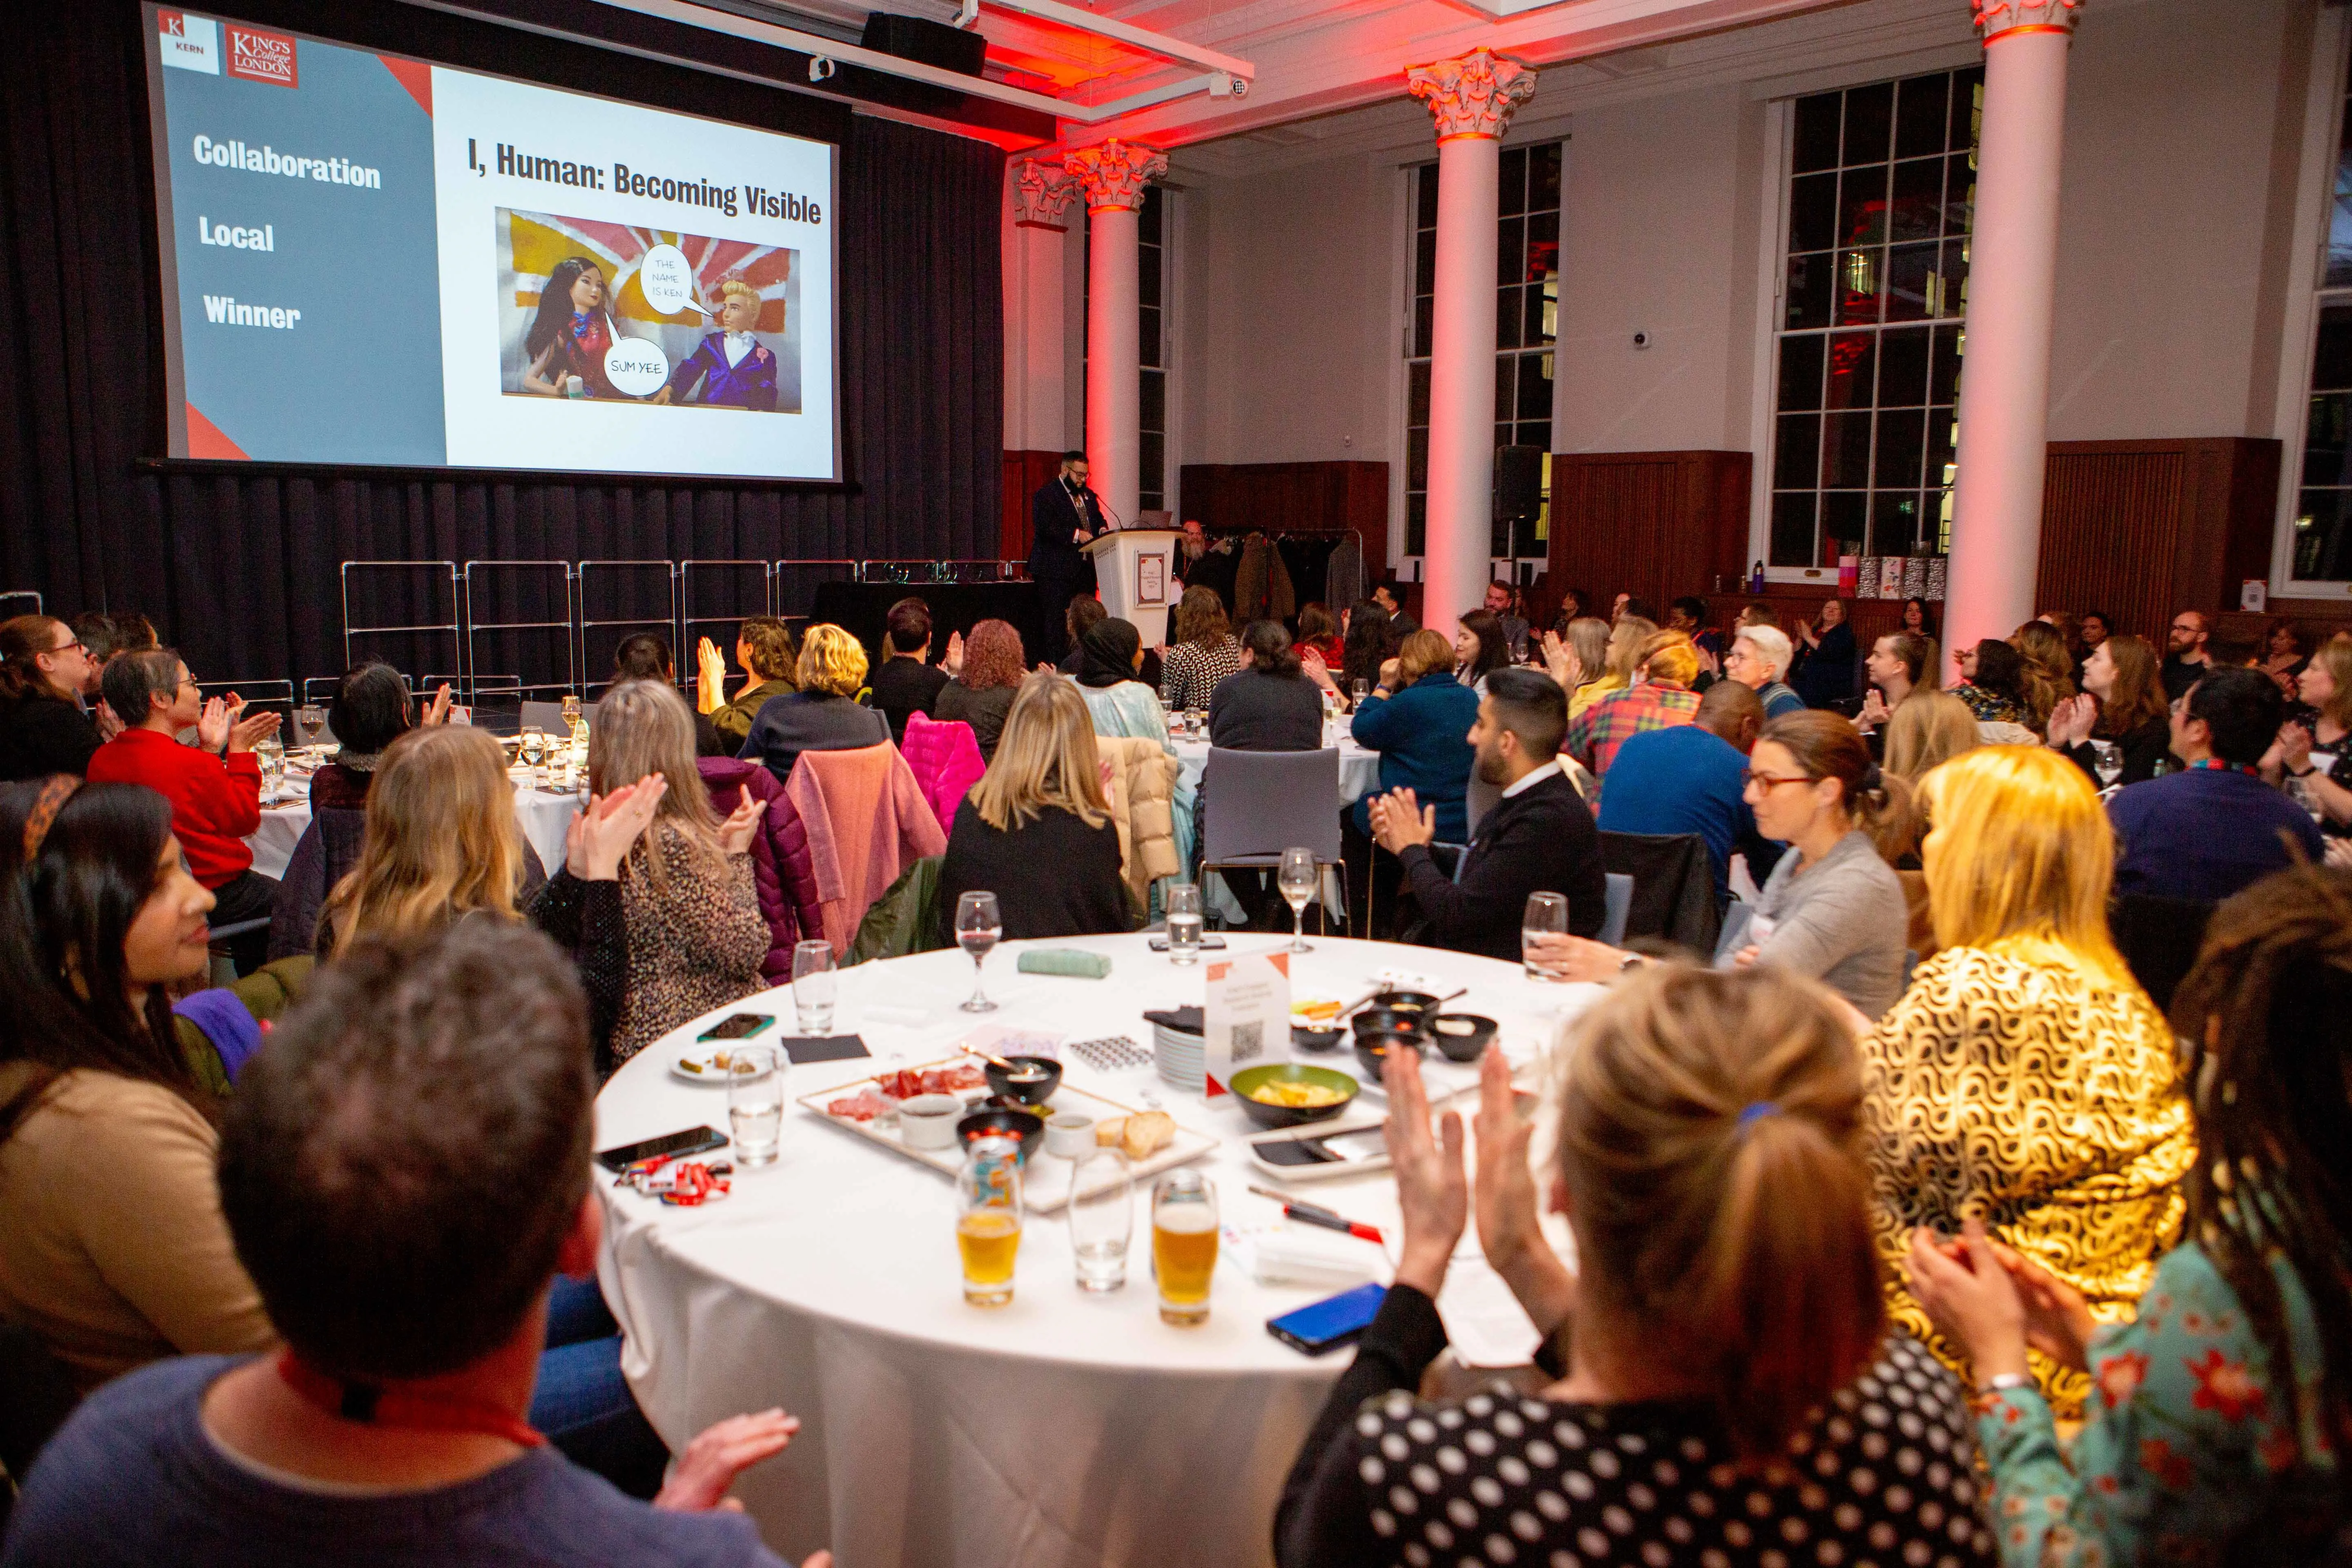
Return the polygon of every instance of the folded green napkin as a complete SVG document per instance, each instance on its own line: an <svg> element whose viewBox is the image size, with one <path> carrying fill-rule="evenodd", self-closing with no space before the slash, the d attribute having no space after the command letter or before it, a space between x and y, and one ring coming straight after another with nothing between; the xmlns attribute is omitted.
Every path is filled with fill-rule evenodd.
<svg viewBox="0 0 2352 1568"><path fill-rule="evenodd" d="M1113 966L1108 955L1086 951L1065 949L1031 949L1022 952L1018 963L1018 972L1099 979L1107 977Z"/></svg>

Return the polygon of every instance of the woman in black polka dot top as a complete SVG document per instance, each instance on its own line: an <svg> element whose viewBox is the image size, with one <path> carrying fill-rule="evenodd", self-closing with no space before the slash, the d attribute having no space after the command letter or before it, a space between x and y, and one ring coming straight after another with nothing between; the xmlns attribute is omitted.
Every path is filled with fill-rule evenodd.
<svg viewBox="0 0 2352 1568"><path fill-rule="evenodd" d="M1473 1204L1458 1116L1449 1111L1433 1136L1416 1059L1391 1055L1388 1134L1404 1213L1404 1250L1393 1287L1296 1461L1276 1522L1281 1568L1577 1568L1610 1564L1950 1568L1992 1563L1966 1397L1952 1374L1910 1338L1888 1331L1867 1215L1867 1177L1855 1148L1863 1080L1855 1044L1817 984L1770 971L1728 973L1663 965L1621 984L1586 1014L1563 1047L1559 1149L1551 1202L1569 1215L1585 1271L1573 1277L1538 1230L1528 1142L1499 1051L1484 1065L1475 1199L1482 1248L1547 1336L1537 1363L1559 1381L1533 1398L1499 1387L1458 1402L1420 1402L1411 1394L1446 1341L1434 1304Z"/></svg>

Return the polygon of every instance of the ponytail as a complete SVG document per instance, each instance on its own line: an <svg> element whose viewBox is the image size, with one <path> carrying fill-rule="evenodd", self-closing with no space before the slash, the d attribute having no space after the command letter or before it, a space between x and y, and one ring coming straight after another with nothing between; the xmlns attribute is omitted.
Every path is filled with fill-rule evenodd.
<svg viewBox="0 0 2352 1568"><path fill-rule="evenodd" d="M1889 773L1871 759L1867 745L1850 721L1826 710L1805 710L1783 715L1768 722L1759 738L1782 746L1808 776L1815 780L1835 779L1841 786L1841 802L1853 826L1869 835L1880 853L1890 864L1915 851L1918 827L1909 783L1898 774Z"/></svg>

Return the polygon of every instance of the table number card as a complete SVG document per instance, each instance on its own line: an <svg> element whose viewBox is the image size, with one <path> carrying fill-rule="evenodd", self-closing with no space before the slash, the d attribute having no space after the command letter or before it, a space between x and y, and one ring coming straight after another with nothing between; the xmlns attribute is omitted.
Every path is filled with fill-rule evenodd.
<svg viewBox="0 0 2352 1568"><path fill-rule="evenodd" d="M1204 1050L1209 1096L1223 1094L1234 1072L1286 1057L1290 1007L1289 954L1275 951L1207 964L1204 1008Z"/></svg>

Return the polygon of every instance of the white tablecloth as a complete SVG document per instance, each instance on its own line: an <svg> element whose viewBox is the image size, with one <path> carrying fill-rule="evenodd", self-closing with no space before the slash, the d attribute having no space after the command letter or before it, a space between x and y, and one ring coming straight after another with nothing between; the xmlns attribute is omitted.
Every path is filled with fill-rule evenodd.
<svg viewBox="0 0 2352 1568"><path fill-rule="evenodd" d="M515 795L517 824L540 858L543 869L551 876L564 862L566 831L582 801L577 794L547 792L518 785ZM258 830L246 840L254 854L253 869L265 876L281 879L302 835L311 821L311 811L307 798L263 809Z"/></svg>
<svg viewBox="0 0 2352 1568"><path fill-rule="evenodd" d="M629 1335L625 1365L643 1407L673 1446L725 1415L781 1404L806 1423L787 1455L748 1474L737 1488L773 1548L792 1559L830 1544L843 1566L1225 1568L1270 1561L1271 1518L1283 1479L1346 1353L1312 1361L1274 1341L1264 1321L1329 1291L1260 1286L1223 1259L1206 1325L1181 1330L1160 1322L1150 1279L1148 1191L1139 1189L1128 1286L1094 1298L1076 1289L1063 1215L1034 1215L1022 1237L1013 1304L992 1312L963 1304L946 1178L793 1106L777 1164L737 1174L733 1197L709 1208L671 1208L598 1182L608 1201L602 1284ZM973 1027L995 1023L1080 1039L1122 1034L1150 1049L1143 1010L1202 1001L1203 969L1174 967L1137 935L1055 942L1115 955L1107 982L1019 974L1008 942L985 968L999 1011L976 1017L956 1010L972 984L970 961L952 950L844 971L836 1031L860 1033L877 1057L908 1065L941 1058ZM1495 1016L1514 1062L1531 1062L1598 988L1532 983L1515 964L1419 948L1320 937L1292 966L1300 991L1352 998L1386 965L1472 986L1453 1007ZM698 1019L645 1051L619 1071L598 1100L598 1148L706 1123L727 1130L723 1091L678 1081L667 1064L708 1022ZM1064 1052L1066 1081L1130 1105L1157 1098L1181 1123L1228 1140L1209 1161L1227 1223L1276 1218L1235 1140L1256 1130L1238 1108L1171 1090L1150 1066L1100 1074ZM1382 1172L1301 1185L1295 1190L1395 1232L1394 1185ZM792 1098L865 1077L878 1065L863 1059L793 1069ZM737 1005L793 1020L788 991ZM1432 1082L1465 1088L1475 1074L1433 1058ZM1272 951L1281 939L1241 934L1235 952ZM1353 1068L1346 1051L1305 1058Z"/></svg>
<svg viewBox="0 0 2352 1568"><path fill-rule="evenodd" d="M1378 785L1380 752L1359 744L1352 738L1342 736L1335 741L1340 754L1339 804L1351 805ZM1197 792L1212 747L1206 739L1177 738L1173 742L1180 763L1181 786ZM1334 743L1327 733L1327 745Z"/></svg>

